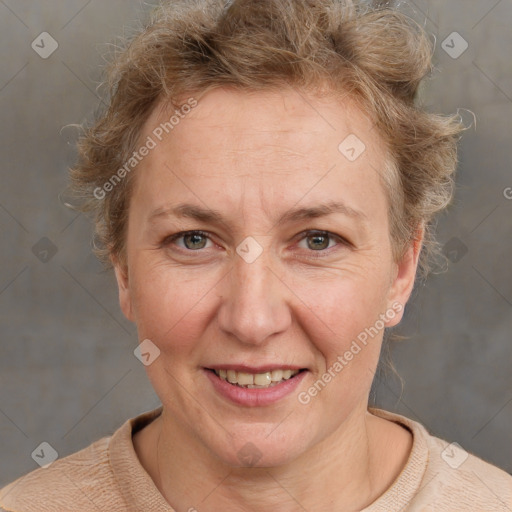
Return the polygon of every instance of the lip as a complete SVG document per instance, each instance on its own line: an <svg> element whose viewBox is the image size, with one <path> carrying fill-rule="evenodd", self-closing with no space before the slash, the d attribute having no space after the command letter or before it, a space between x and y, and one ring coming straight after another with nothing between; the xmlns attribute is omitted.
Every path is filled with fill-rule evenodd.
<svg viewBox="0 0 512 512"><path fill-rule="evenodd" d="M291 371L306 369L300 366L286 365L271 364L267 365L262 365L255 367L242 364L222 364L208 367L207 369L214 370L231 370L239 372L252 373L254 374L259 373L264 373L269 372L275 370L293 370Z"/></svg>
<svg viewBox="0 0 512 512"><path fill-rule="evenodd" d="M222 379L211 369L203 368L204 373L211 383L215 391L224 398L238 405L248 407L261 407L270 405L279 402L294 392L302 380L308 372L308 370L301 371L297 375L274 386L267 388L245 388L233 385ZM237 371L238 368L245 368L245 370L238 370L254 373L262 372L261 369L257 369L241 365L225 365L221 366L215 366L215 369L229 369ZM295 369L299 370L302 368L272 365L260 368L289 369Z"/></svg>

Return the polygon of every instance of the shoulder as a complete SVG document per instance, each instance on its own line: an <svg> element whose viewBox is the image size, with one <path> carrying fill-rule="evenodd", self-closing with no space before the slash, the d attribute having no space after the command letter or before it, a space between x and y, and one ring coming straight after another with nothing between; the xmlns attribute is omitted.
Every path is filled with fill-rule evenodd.
<svg viewBox="0 0 512 512"><path fill-rule="evenodd" d="M57 460L48 466L33 471L19 478L0 490L0 511L19 512L67 512L71 510L83 512L105 510L116 512L135 509L134 504L138 499L140 510L166 510L164 500L160 497L156 488L140 463L133 446L133 435L161 414L162 406L156 409L127 420L110 436L103 437L87 447L68 456Z"/></svg>
<svg viewBox="0 0 512 512"><path fill-rule="evenodd" d="M397 423L410 430L413 435L413 446L405 467L390 489L367 510L373 512L384 510L397 509L409 512L445 512L457 510L458 512L481 511L499 511L508 512L512 511L512 476L501 469L468 452L457 443L452 443L431 434L422 424L404 416L372 407L371 413Z"/></svg>
<svg viewBox="0 0 512 512"><path fill-rule="evenodd" d="M446 510L473 511L477 510L508 511L512 510L512 476L501 469L468 452L457 443L451 443L429 434L427 440L429 455L428 465L422 483L424 497L418 496L418 501L423 506L430 506L431 510Z"/></svg>
<svg viewBox="0 0 512 512"><path fill-rule="evenodd" d="M92 510L96 509L95 501L100 498L103 493L114 485L113 475L110 469L108 454L109 436L98 440L82 450L54 462L48 466L37 469L19 478L0 490L0 510L19 512L58 512L70 509L71 503L74 510Z"/></svg>

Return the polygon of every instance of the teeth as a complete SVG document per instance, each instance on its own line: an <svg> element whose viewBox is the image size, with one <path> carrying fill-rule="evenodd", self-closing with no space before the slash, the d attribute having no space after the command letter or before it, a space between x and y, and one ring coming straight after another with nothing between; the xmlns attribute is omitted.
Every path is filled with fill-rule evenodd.
<svg viewBox="0 0 512 512"><path fill-rule="evenodd" d="M285 380L287 380L299 373L299 370L274 370L269 372L254 374L243 372L239 372L232 370L214 370L215 372L221 379L226 380L232 384L248 388L265 388L273 386Z"/></svg>
<svg viewBox="0 0 512 512"><path fill-rule="evenodd" d="M250 374L242 372L238 372L237 378L237 382L236 383L243 386L248 385L253 385L254 383L254 378L252 374Z"/></svg>
<svg viewBox="0 0 512 512"><path fill-rule="evenodd" d="M282 380L283 378L283 370L273 370L271 373L271 380L274 382L278 382Z"/></svg>
<svg viewBox="0 0 512 512"><path fill-rule="evenodd" d="M270 372L266 372L266 373L259 374L255 374L254 377L254 384L261 386L265 386L270 385L272 381Z"/></svg>

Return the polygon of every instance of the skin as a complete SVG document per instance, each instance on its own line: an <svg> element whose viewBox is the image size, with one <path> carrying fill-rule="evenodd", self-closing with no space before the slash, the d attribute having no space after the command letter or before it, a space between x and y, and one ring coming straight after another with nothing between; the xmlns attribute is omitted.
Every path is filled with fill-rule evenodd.
<svg viewBox="0 0 512 512"><path fill-rule="evenodd" d="M386 194L377 173L383 170L386 149L376 130L351 99L318 98L290 89L274 92L241 93L224 88L208 92L199 103L137 167L126 236L126 265L113 258L123 313L137 325L140 340L149 339L160 349L160 356L145 370L163 405L163 415L134 436L134 445L140 461L168 502L179 512L195 508L200 511L281 510L361 510L383 494L404 467L412 445L411 433L397 424L372 415L367 411L369 394L382 343L382 330L306 405L299 402L298 394L310 388L350 346L353 340L396 303L405 305L413 288L422 237L412 244L400 263L392 258ZM202 368L239 362L253 366L282 363L309 369L297 390L275 404L258 407L237 406L216 393ZM365 223L343 213L279 224L277 218L289 209L316 205L336 200L364 213ZM184 202L217 210L225 217L221 224L167 215L148 221L155 209ZM366 150L352 163L337 148L351 132L364 142ZM247 263L235 250L248 235L254 238L264 251L253 263ZM250 441L262 456L253 467L242 467L237 452ZM147 121L141 140L170 115L161 104ZM208 238L167 240L170 235L189 230L205 230ZM340 236L318 240L306 230L323 230ZM388 328L400 322L403 311L384 323Z"/></svg>

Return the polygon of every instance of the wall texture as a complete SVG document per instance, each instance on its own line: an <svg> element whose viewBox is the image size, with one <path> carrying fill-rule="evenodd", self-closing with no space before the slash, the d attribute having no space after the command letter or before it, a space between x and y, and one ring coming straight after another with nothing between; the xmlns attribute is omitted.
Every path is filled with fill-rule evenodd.
<svg viewBox="0 0 512 512"><path fill-rule="evenodd" d="M1 239L0 294L0 486L37 467L30 454L43 442L49 442L62 457L115 430L125 419L160 405L133 351L137 343L135 328L124 319L119 309L113 276L104 272L91 253L91 226L87 220L66 208L60 195L66 184L66 171L75 158L75 131L67 125L84 122L99 104L96 88L100 79L101 56L116 36L129 32L148 5L137 0L49 0L43 3L26 0L0 0L0 106L2 115L0 126L0 229ZM404 390L394 375L378 371L374 387L373 403L421 421L432 433L512 472L512 378L510 373L512 317L512 183L509 120L512 114L512 71L509 53L512 49L512 4L505 0L418 0L400 4L436 37L436 72L422 93L431 110L448 113L464 108L476 114L476 126L466 132L462 144L456 199L448 214L439 219L438 234L451 261L447 270L416 289L399 332L410 338L392 347L393 360L404 382ZM469 125L473 115L460 110Z"/></svg>

